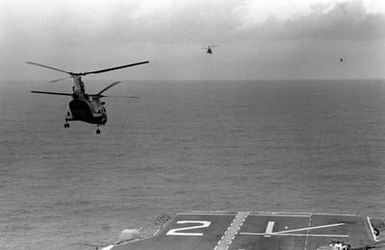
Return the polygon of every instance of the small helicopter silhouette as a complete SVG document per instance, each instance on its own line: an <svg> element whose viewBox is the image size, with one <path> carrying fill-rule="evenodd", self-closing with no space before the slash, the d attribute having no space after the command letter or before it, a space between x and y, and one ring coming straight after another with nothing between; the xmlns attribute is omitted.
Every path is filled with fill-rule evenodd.
<svg viewBox="0 0 385 250"><path fill-rule="evenodd" d="M68 96L72 96L72 99L69 103L69 110L65 118L64 128L69 128L69 124L68 121L81 121L97 125L96 133L100 135L100 125L105 125L107 121L107 111L105 107L105 102L101 102L100 99L107 96L101 94L110 88L120 83L119 81L112 83L100 91L96 94L89 94L85 93L85 86L82 77L91 74L96 74L105 72L139 65L149 63L149 61L143 61L141 62L133 63L110 68L92 71L77 73L67 71L49 66L34 62L27 62L25 63L49 69L69 74L69 77L61 78L49 82L55 82L70 78L72 78L74 84L72 88L73 93L48 92L46 91L30 91L33 93ZM126 98L140 98L138 97L131 97L127 96Z"/></svg>
<svg viewBox="0 0 385 250"><path fill-rule="evenodd" d="M205 49L206 51L206 53L211 54L213 53L213 49L212 48L216 46L219 46L217 45L210 45L206 48L202 48L200 49Z"/></svg>

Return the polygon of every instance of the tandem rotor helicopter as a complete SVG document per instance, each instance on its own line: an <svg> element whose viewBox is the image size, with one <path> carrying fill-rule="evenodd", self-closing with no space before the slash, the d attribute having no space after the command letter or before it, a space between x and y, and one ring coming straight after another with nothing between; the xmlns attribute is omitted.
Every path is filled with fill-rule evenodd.
<svg viewBox="0 0 385 250"><path fill-rule="evenodd" d="M89 94L85 93L85 86L82 77L91 74L96 74L105 72L149 63L149 61L144 61L140 62L134 63L99 70L77 73L67 71L49 66L34 62L25 62L29 64L45 68L61 72L69 75L69 77L61 78L49 82L55 82L67 79L72 78L74 84L72 88L73 93L48 92L46 91L30 91L34 93L56 95L72 96L72 99L69 103L69 110L66 115L65 120L64 127L69 129L69 125L68 121L81 121L97 125L96 133L100 135L100 125L105 125L107 121L107 112L105 106L105 102L100 101L101 98L106 97L103 93L110 88L120 83L119 81L112 83L100 91L96 94ZM137 97L127 97L128 98L139 98Z"/></svg>
<svg viewBox="0 0 385 250"><path fill-rule="evenodd" d="M206 53L211 54L213 53L213 49L212 48L216 46L219 46L215 44L216 45L210 45L206 48L200 48L206 50Z"/></svg>

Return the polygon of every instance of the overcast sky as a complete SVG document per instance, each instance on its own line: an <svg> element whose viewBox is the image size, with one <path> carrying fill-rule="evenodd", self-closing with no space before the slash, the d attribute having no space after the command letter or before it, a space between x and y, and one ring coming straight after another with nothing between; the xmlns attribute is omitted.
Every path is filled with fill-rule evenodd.
<svg viewBox="0 0 385 250"><path fill-rule="evenodd" d="M133 68L107 73L102 77L116 79L248 79L349 78L383 78L385 73L385 0L335 0L331 1L313 0L117 0L110 1L102 0L0 0L0 78L9 80L40 79L54 79L64 76L60 73L28 65L24 61L34 61L71 71L89 71L148 59L151 63ZM209 44L219 44L212 55L206 54L201 48ZM340 57L344 58L343 62L338 61Z"/></svg>

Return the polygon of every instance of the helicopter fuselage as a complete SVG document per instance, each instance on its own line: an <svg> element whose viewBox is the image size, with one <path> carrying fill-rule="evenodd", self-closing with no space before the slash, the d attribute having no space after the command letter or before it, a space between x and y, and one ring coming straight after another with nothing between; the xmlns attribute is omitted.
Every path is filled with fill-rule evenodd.
<svg viewBox="0 0 385 250"><path fill-rule="evenodd" d="M71 113L67 115L66 120L67 121L73 120L77 120L93 124L101 125L105 125L107 121L107 117L106 110L102 102L98 99L90 98L87 94L79 93L76 91L74 91L72 100L69 103L69 108Z"/></svg>

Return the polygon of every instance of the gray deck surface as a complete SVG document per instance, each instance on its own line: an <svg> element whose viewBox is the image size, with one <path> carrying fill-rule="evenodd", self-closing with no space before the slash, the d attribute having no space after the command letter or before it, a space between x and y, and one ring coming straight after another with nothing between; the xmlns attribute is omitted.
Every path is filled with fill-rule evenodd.
<svg viewBox="0 0 385 250"><path fill-rule="evenodd" d="M163 228L156 236L122 245L118 245L103 249L124 250L203 250L209 249L218 250L251 250L255 249L266 250L314 250L333 241L342 241L349 244L355 248L372 243L376 240L367 218L354 215L297 213L274 213L268 212L264 213L234 212L190 212L178 214L169 222Z"/></svg>

